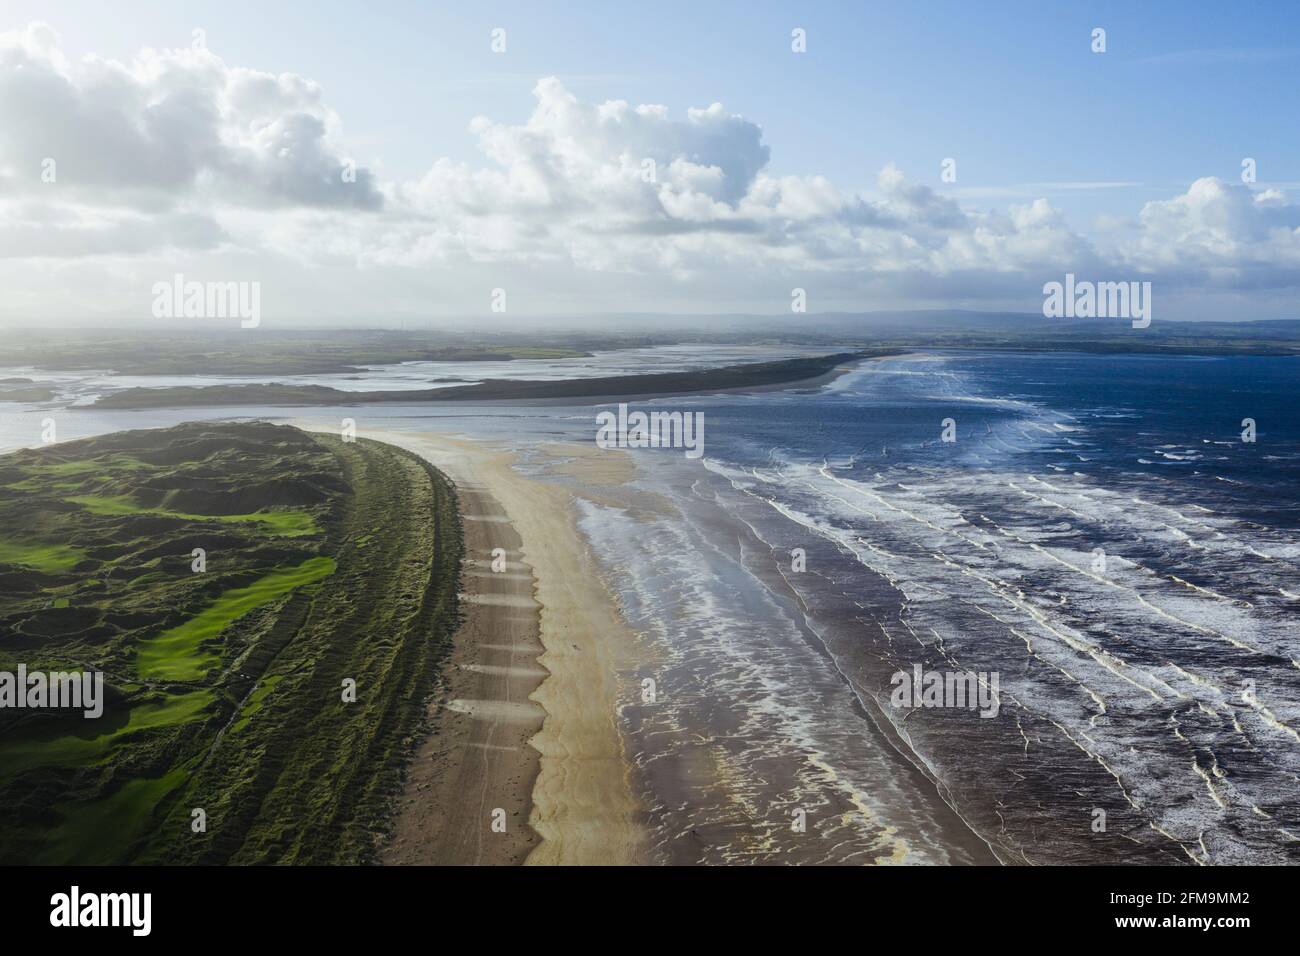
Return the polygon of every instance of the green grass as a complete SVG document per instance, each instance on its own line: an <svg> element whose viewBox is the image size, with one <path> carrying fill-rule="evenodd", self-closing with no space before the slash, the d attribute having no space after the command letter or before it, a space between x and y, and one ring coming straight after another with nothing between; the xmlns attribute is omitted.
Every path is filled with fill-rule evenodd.
<svg viewBox="0 0 1300 956"><path fill-rule="evenodd" d="M181 724L198 718L214 697L211 690L198 690L187 693L167 696L161 701L131 707L127 723L118 729L92 737L68 734L51 739L39 737L19 737L0 744L0 771L7 775L19 773L33 767L54 764L84 766L107 755L113 747L128 735L144 730ZM98 722L88 721L88 726Z"/></svg>
<svg viewBox="0 0 1300 956"><path fill-rule="evenodd" d="M244 728L255 714L260 711L266 698L279 682L283 679L284 675L276 675L265 678L250 695L241 711L240 718L233 726L233 732L238 732Z"/></svg>
<svg viewBox="0 0 1300 956"><path fill-rule="evenodd" d="M172 576L162 571L154 570L131 579L128 583L129 588L139 588L150 584L168 581Z"/></svg>
<svg viewBox="0 0 1300 956"><path fill-rule="evenodd" d="M218 652L202 648L203 642L217 636L232 622L295 588L314 583L333 573L336 568L335 559L316 556L295 567L276 569L246 587L227 591L213 604L185 623L141 643L136 660L137 671L144 679L185 681L200 679L219 659Z"/></svg>
<svg viewBox="0 0 1300 956"><path fill-rule="evenodd" d="M217 520L231 522L256 522L266 525L268 531L276 535L292 537L315 534L318 528L312 515L308 512L293 510L284 510L280 511L266 511L243 515L217 516Z"/></svg>
<svg viewBox="0 0 1300 956"><path fill-rule="evenodd" d="M317 438L280 425L192 423L17 453L3 462L0 495L0 541L7 556L25 562L6 566L6 576L23 585L0 601L7 630L23 639L0 638L0 669L79 666L105 670L110 706L100 721L78 715L0 713L0 863L354 863L374 860L377 835L383 832L454 629L461 546L455 496L445 479L412 455L378 443ZM219 567L210 577L193 577L148 524L163 527L162 537L197 541L220 531ZM355 705L339 702L339 686L349 676L366 690ZM209 810L208 833L189 831L193 806ZM239 497L240 491L274 486L276 497ZM246 515L193 515L190 511L254 510ZM35 566L71 568L54 579Z"/></svg>
<svg viewBox="0 0 1300 956"><path fill-rule="evenodd" d="M94 802L61 805L55 808L66 817L63 823L51 831L45 847L32 862L42 865L102 865L119 863L132 843L138 838L149 823L152 810L189 775L185 768L177 768L159 778L131 780L109 796ZM188 827L176 836L183 839L190 832Z"/></svg>
<svg viewBox="0 0 1300 956"><path fill-rule="evenodd" d="M131 456L116 454L104 458L32 463L27 467L33 476L5 485L15 489L37 491L53 488L80 488L88 476L102 474L111 470L115 471L136 472L148 468L147 464Z"/></svg>
<svg viewBox="0 0 1300 956"><path fill-rule="evenodd" d="M46 464L39 467L52 474L63 476L102 472L110 468L117 471L137 471L152 467L132 455L114 454L103 458L86 460L76 459L71 461Z"/></svg>
<svg viewBox="0 0 1300 956"><path fill-rule="evenodd" d="M564 348L536 347L520 347L502 346L500 347L489 347L483 351L495 354L504 354L516 359L558 359L574 357L581 357L587 353Z"/></svg>
<svg viewBox="0 0 1300 956"><path fill-rule="evenodd" d="M58 573L69 570L85 558L85 553L80 549L68 545L18 541L14 540L0 540L0 563L21 565L49 573Z"/></svg>
<svg viewBox="0 0 1300 956"><path fill-rule="evenodd" d="M147 467L143 462L128 456L113 455L102 459L78 459L60 462L43 462L32 467L42 476L69 477L96 473L106 471L110 469L135 471Z"/></svg>
<svg viewBox="0 0 1300 956"><path fill-rule="evenodd" d="M156 515L194 521L215 521L235 523L252 522L263 524L270 533L285 536L298 536L316 534L318 529L312 514L301 510L266 511L235 515L198 515L157 508L148 508L138 505L128 496L112 496L82 495L65 499L97 515L117 515L140 514Z"/></svg>
<svg viewBox="0 0 1300 956"><path fill-rule="evenodd" d="M179 518L187 516L176 513L168 512L161 509L149 509L137 505L127 496L110 496L83 495L65 498L65 500L79 505L85 510L97 515L158 514L173 514Z"/></svg>

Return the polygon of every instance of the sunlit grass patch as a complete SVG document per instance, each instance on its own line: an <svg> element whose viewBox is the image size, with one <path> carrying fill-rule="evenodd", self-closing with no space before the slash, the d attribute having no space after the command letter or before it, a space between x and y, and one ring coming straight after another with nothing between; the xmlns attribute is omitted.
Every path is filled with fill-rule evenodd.
<svg viewBox="0 0 1300 956"><path fill-rule="evenodd" d="M202 648L202 642L218 635L231 623L258 607L298 587L314 583L333 573L337 565L333 558L317 557L309 559L296 567L276 569L246 587L227 591L212 605L185 623L141 643L136 660L137 671L144 679L185 681L200 679L220 658L216 651Z"/></svg>
<svg viewBox="0 0 1300 956"><path fill-rule="evenodd" d="M67 488L80 487L88 477L115 471L135 472L152 467L144 462L127 455L112 455L101 459L76 459L68 461L39 461L28 463L25 469L32 474L26 478L12 483L7 486L23 490L39 490L50 487Z"/></svg>
<svg viewBox="0 0 1300 956"><path fill-rule="evenodd" d="M138 505L128 496L80 495L69 497L65 500L79 505L91 513L101 515L119 515L140 514L155 515L193 521L215 521L233 523L255 522L264 525L270 533L283 536L303 536L317 533L318 529L314 518L309 512L298 510L261 511L247 514L229 515L199 515L158 508L149 508Z"/></svg>
<svg viewBox="0 0 1300 956"><path fill-rule="evenodd" d="M299 536L315 534L319 530L313 517L309 512L298 510L281 510L277 511L264 511L244 515L218 516L217 520L232 522L256 522L266 525L270 532L283 536Z"/></svg>
<svg viewBox="0 0 1300 956"><path fill-rule="evenodd" d="M69 570L85 558L85 553L80 549L67 545L11 540L0 540L0 563L21 565L49 573L58 573Z"/></svg>
<svg viewBox="0 0 1300 956"><path fill-rule="evenodd" d="M107 755L115 745L129 735L144 730L181 724L197 718L214 698L211 690L197 690L179 695L169 695L162 700L131 707L126 725L94 736L67 734L52 738L45 736L17 736L0 743L0 773L11 775L38 766L56 764L82 766L89 764ZM97 721L86 721L89 728L97 729Z"/></svg>
<svg viewBox="0 0 1300 956"><path fill-rule="evenodd" d="M249 696L240 714L240 718L233 726L234 733L242 730L262 707L266 698L274 689L277 684L283 679L284 675L274 675L264 679Z"/></svg>

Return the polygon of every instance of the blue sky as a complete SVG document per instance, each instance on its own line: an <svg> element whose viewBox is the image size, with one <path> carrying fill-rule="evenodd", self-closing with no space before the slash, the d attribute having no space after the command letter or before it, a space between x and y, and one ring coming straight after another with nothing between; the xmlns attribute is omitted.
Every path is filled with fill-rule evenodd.
<svg viewBox="0 0 1300 956"><path fill-rule="evenodd" d="M228 66L310 78L339 122L339 148L387 184L416 182L441 158L476 167L488 165L473 117L522 128L537 104L531 91L539 78L553 76L582 103L663 104L675 118L716 102L761 129L770 176L822 177L844 194L878 195L878 175L891 163L912 183L982 214L1043 198L1076 236L1103 243L1106 232L1137 220L1145 203L1171 201L1204 176L1239 185L1243 156L1259 164L1254 191L1300 184L1300 132L1295 121L1300 62L1300 6L1290 4L1130 3L925 3L851 4L696 3L474 4L458 11L427 3L38 3L10 0L0 31L46 20L71 61L87 53L127 63L143 48L186 47L195 26L205 29L208 49ZM1290 297L1290 247L1268 255L1268 277L1257 263L1219 300L1261 317L1277 317ZM691 246L675 260L676 276L695 290L662 305L672 311L768 310L716 282L705 292L689 273ZM916 295L915 274L881 294L880 284L832 283L834 308L905 305ZM1032 295L976 284L966 291L947 287L919 304L1033 308ZM1159 259L1099 250L1079 267L1122 261L1145 272ZM490 52L489 30L507 29L507 53ZM790 30L807 30L808 53L790 53ZM940 182L940 161L957 160L957 182ZM1094 27L1106 29L1106 53L1089 50ZM1021 259L995 267L1032 272L1046 261L1040 255L1030 270ZM605 292L590 297L591 308L616 308ZM1205 280L1182 275L1171 296ZM632 306L655 308L654 295L638 295ZM1151 247L1161 236L1124 239ZM475 297L467 296L452 309L469 309ZM611 269L629 275L626 259ZM394 311L414 308L407 297Z"/></svg>
<svg viewBox="0 0 1300 956"><path fill-rule="evenodd" d="M1138 196L1165 194L1203 175L1237 176L1243 155L1259 159L1262 182L1300 182L1300 124L1295 123L1300 85L1300 5L1196 3L876 3L870 4L686 3L474 3L461 12L426 2L229 3L10 2L6 4L8 26L44 19L63 35L67 50L125 58L145 46L185 46L195 25L206 28L209 45L231 63L309 76L322 84L355 143L368 147L393 176L413 176L438 155L470 160L475 152L467 123L477 114L522 122L532 105L526 92L539 76L556 75L587 98L665 104L676 110L716 102L761 124L778 172L828 175L838 182L869 184L876 170L891 160L913 175L938 171L938 158L959 158L959 181L972 187L1075 181L1142 182ZM809 31L809 54L789 55L789 30L798 25ZM487 34L497 25L508 28L508 56L491 54ZM1107 30L1107 54L1090 53L1090 31L1099 25Z"/></svg>

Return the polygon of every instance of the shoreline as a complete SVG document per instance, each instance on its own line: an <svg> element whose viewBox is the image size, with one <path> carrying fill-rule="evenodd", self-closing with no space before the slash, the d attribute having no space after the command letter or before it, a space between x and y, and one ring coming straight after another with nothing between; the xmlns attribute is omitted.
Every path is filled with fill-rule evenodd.
<svg viewBox="0 0 1300 956"><path fill-rule="evenodd" d="M432 406L461 403L478 404L497 402L519 404L537 401L576 405L597 403L612 396L626 398L679 396L812 385L845 363L904 354L902 349L876 349L717 367L690 371L545 380L508 379L490 380L467 385L426 389L346 392L329 386L270 383L195 386L133 387L101 396L88 407L111 410L124 409L258 406L273 407L338 407L350 405L425 404Z"/></svg>
<svg viewBox="0 0 1300 956"><path fill-rule="evenodd" d="M563 398L545 398L514 400L508 399L494 399L473 403L489 406L548 407L553 406L597 406L618 403L639 402L681 397L686 398L730 394L748 394L820 388L853 371L860 365L868 362L877 363L892 360L923 357L928 353L907 351L895 354L865 356L847 361L815 376L799 380L766 384L706 389L680 393L615 394L583 397L580 401Z"/></svg>
<svg viewBox="0 0 1300 956"><path fill-rule="evenodd" d="M450 476L465 498L466 523L466 573L483 573L484 555L472 549L491 540L491 535L470 525L492 525L498 537L508 529L518 546L507 549L505 579L464 577L468 630L458 630L444 693L434 705L429 735L421 742L402 797L393 839L383 852L385 862L488 862L575 865L620 865L647 862L647 840L617 719L620 696L619 671L629 661L634 638L602 582L576 524L570 489L520 475L512 467L515 456L485 443L428 432L374 431L364 435L416 453ZM508 838L491 845L490 810L505 809ZM496 698L456 698L464 688L496 689ZM482 799L469 813L465 808L466 787L477 787ZM508 625L508 639L495 628Z"/></svg>

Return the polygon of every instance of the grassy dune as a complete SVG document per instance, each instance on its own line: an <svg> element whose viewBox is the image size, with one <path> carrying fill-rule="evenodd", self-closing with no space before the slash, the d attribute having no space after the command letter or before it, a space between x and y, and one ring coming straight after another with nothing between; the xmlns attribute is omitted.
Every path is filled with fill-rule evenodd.
<svg viewBox="0 0 1300 956"><path fill-rule="evenodd" d="M298 587L314 583L335 572L336 562L331 557L315 557L297 566L276 569L246 587L234 589L221 595L214 603L180 625L140 642L136 662L136 670L143 679L159 681L190 681L199 679L220 660L220 654L213 646L212 639L224 632L229 625L254 610Z"/></svg>
<svg viewBox="0 0 1300 956"><path fill-rule="evenodd" d="M105 515L149 514L195 521L214 520L224 522L257 522L265 525L269 533L290 536L315 534L318 530L312 515L306 511L283 510L231 515L197 515L161 508L149 508L141 506L125 495L107 497L86 495L66 497L67 501L77 504L91 513Z"/></svg>
<svg viewBox="0 0 1300 956"><path fill-rule="evenodd" d="M28 541L9 540L0 542L0 565L7 564L34 568L39 571L55 573L69 570L84 558L84 551L65 545L54 545Z"/></svg>
<svg viewBox="0 0 1300 956"><path fill-rule="evenodd" d="M0 863L261 862L362 862L371 858L455 623L461 537L453 492L443 477L414 456L376 442L345 443L278 426L193 424L160 431L130 432L3 456L0 468L0 670L102 669L108 702L99 720L50 711L0 710ZM192 570L193 548L206 550L207 570ZM345 678L356 682L356 703L341 699ZM197 808L206 814L206 828L196 833L191 824Z"/></svg>
<svg viewBox="0 0 1300 956"><path fill-rule="evenodd" d="M127 709L125 723L114 729L100 721L87 721L83 724L96 734L92 736L81 736L75 732L49 736L21 734L0 744L0 773L8 776L36 766L60 765L73 767L86 766L111 754L115 747L137 732L182 724L201 716L213 699L213 693L206 688L178 694L163 695L155 702L138 704Z"/></svg>

